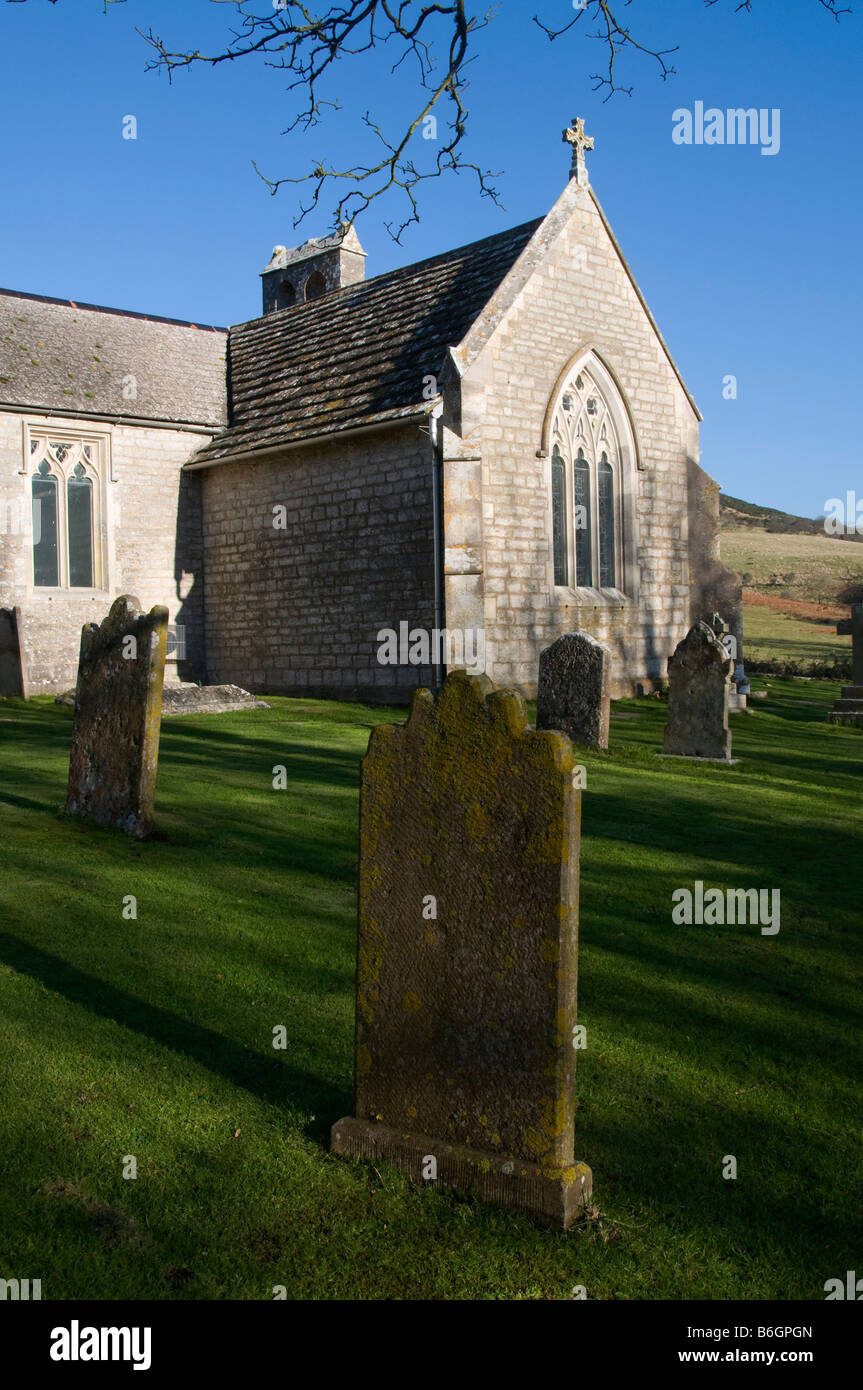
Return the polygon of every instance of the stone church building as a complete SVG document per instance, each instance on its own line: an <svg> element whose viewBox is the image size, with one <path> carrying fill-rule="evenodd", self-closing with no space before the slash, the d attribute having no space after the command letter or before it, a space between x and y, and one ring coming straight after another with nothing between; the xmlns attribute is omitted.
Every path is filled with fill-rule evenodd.
<svg viewBox="0 0 863 1390"><path fill-rule="evenodd" d="M469 659L481 640L485 669L496 683L535 692L539 652L563 632L580 629L608 644L614 656L614 694L662 679L668 657L692 621L717 603L718 489L699 467L698 413L586 176L583 123L565 133L574 150L571 180L547 216L404 268L369 278L354 228L275 253L263 272L263 315L227 330L0 290L0 599L8 648L17 625L26 693L56 692L74 685L81 625L102 619L121 592L167 607L180 638L175 671L184 679L234 683L257 692L394 701ZM385 631L402 634L400 662L380 659ZM415 635L447 629L449 646L417 643Z"/></svg>

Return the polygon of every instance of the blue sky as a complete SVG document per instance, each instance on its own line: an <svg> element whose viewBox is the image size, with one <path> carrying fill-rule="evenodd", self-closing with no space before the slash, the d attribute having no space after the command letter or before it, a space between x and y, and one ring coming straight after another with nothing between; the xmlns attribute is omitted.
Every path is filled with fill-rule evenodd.
<svg viewBox="0 0 863 1390"><path fill-rule="evenodd" d="M581 22L573 33L551 45L529 17L564 23L572 13L568 0L501 0L495 20L478 36L469 92L471 159L495 171L504 211L481 197L467 174L426 185L420 221L396 246L383 227L401 208L374 204L356 224L373 275L544 214L568 180L568 155L559 133L572 116L582 114L597 146L590 158L591 181L702 413L702 464L732 494L810 516L821 514L827 498L863 488L859 439L861 283L861 13L834 22L815 0L753 0L752 13L735 14L735 0L635 0L624 13L636 36L663 46L677 43L676 74L662 83L650 58L627 58L620 77L634 92L604 102L590 80L603 52ZM260 272L277 242L291 245L329 230L329 207L293 229L297 194L287 187L273 198L252 168L253 157L270 177L304 174L313 158L364 160L371 150L359 119L367 110L385 126L411 107L414 91L407 66L393 76L379 56L343 64L328 94L343 105L316 133L283 136L294 110L283 75L253 60L177 74L173 84L145 68L149 51L135 29L151 27L175 47L215 48L224 41L235 6L210 0L127 0L103 13L102 0L30 0L20 5L0 0L0 109L4 203L0 227L0 281L5 287L209 323L237 323L260 312ZM704 106L780 109L780 153L766 157L757 146L674 144L672 112ZM138 140L122 139L123 116L138 120ZM723 399L723 379L736 376L738 399Z"/></svg>

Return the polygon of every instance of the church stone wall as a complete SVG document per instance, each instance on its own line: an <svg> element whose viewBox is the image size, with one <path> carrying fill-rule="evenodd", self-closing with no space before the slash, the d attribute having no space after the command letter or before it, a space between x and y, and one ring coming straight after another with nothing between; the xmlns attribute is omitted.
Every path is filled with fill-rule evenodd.
<svg viewBox="0 0 863 1390"><path fill-rule="evenodd" d="M488 671L494 682L535 694L540 651L564 632L579 629L608 645L613 655L612 694L632 693L637 682L652 684L665 674L665 663L689 625L690 584L687 525L687 464L697 453L697 419L588 194L579 194L578 205L505 314L462 384L462 434L477 420L482 441L483 573ZM625 484L636 490L636 552L631 556L639 590L621 599L596 591L564 597L552 587L551 564L550 460L537 457L545 413L558 376L574 353L587 344L615 371L634 417L644 471L632 471Z"/></svg>
<svg viewBox="0 0 863 1390"><path fill-rule="evenodd" d="M408 622L411 628L434 628L433 463L429 436L414 426L387 430L331 444L291 450L266 458L221 464L202 470L208 677L213 683L234 682L257 692L390 702L403 702L415 686L430 682L429 667L381 665L378 661L377 631Z"/></svg>
<svg viewBox="0 0 863 1390"><path fill-rule="evenodd" d="M46 589L33 586L30 478L21 472L24 462L21 413L0 412L0 607L20 606L29 695L55 693L75 686L81 626L104 619L114 599L124 593L134 594L147 612L154 604L167 606L171 621L185 628L187 661L178 668L183 678L194 679L203 671L202 552L198 478L182 472L183 465L206 437L190 431L89 422L27 414L31 424L110 435L113 481L105 481L105 552L107 586L103 589Z"/></svg>

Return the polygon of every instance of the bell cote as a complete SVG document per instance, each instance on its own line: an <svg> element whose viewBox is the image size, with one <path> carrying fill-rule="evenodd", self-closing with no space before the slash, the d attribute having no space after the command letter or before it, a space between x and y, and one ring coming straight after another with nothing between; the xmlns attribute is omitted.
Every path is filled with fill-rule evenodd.
<svg viewBox="0 0 863 1390"><path fill-rule="evenodd" d="M363 280L365 255L353 226L347 224L329 236L310 239L292 250L280 245L274 248L272 258L262 273L264 315L302 303Z"/></svg>

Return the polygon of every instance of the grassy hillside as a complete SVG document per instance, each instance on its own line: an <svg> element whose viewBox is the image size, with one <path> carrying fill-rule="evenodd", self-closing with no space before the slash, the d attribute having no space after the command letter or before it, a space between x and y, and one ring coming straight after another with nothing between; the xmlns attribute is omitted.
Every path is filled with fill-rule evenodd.
<svg viewBox="0 0 863 1390"><path fill-rule="evenodd" d="M739 529L745 527L754 527L775 533L824 535L824 517L807 518L762 505L747 502L720 492L720 516L723 529ZM863 536L854 533L844 538L846 543L863 541Z"/></svg>
<svg viewBox="0 0 863 1390"><path fill-rule="evenodd" d="M863 580L863 548L824 534L792 534L768 531L753 527L726 529L723 524L720 540L722 561L742 575L745 586L758 592L780 594L793 599L804 599L819 603L833 603L839 590L848 583Z"/></svg>

